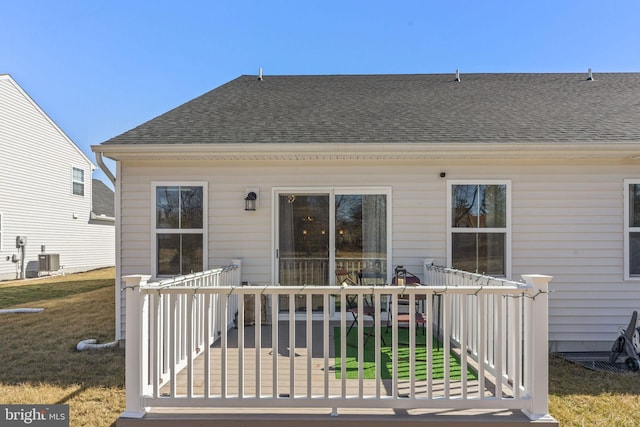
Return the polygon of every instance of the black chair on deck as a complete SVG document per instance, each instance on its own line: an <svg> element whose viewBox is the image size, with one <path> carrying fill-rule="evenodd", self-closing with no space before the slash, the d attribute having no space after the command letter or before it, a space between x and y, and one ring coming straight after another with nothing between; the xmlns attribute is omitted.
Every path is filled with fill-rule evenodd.
<svg viewBox="0 0 640 427"><path fill-rule="evenodd" d="M403 286L421 286L420 279L416 276L406 271L403 266L397 266L394 272L394 277L392 281L392 285ZM424 302L424 297L418 296L415 301L415 306L414 320L416 324L416 333L418 332L420 324L422 325L423 335L426 333L426 316L420 310L420 304ZM398 313L397 318L398 323L407 324L411 321L410 317L409 308L408 307L406 313ZM398 296L397 301L398 309L402 306L409 307L409 300L408 296ZM388 330L392 319L390 307L389 309L386 328Z"/></svg>
<svg viewBox="0 0 640 427"><path fill-rule="evenodd" d="M352 313L353 320L347 331L347 335L349 334L353 327L358 324L358 302L357 295L349 295L348 292L345 298L347 304L346 311ZM339 267L336 271L336 284L340 286L360 286L350 276L348 271ZM366 294L363 298L362 315L365 316L370 317L375 325L375 316L377 315L377 311L371 299ZM367 334L364 344L365 345L373 333L373 327ZM360 283L362 283L362 271L358 275ZM381 336L382 343L386 346L385 338Z"/></svg>

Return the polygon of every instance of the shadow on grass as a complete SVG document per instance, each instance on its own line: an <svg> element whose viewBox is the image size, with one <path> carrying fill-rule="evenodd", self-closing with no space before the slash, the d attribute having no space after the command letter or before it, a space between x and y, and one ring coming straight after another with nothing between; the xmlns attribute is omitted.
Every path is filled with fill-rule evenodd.
<svg viewBox="0 0 640 427"><path fill-rule="evenodd" d="M80 293L88 292L115 285L113 279L99 279L97 280L82 280L78 281L70 280L57 283L36 283L28 285L23 285L3 287L0 292L0 309L11 307L20 304L27 304L38 301L57 299Z"/></svg>
<svg viewBox="0 0 640 427"><path fill-rule="evenodd" d="M68 394L61 399L54 403L57 405L60 404L66 404L71 400L78 396L82 393L88 388L84 385L79 387L79 388Z"/></svg>
<svg viewBox="0 0 640 427"><path fill-rule="evenodd" d="M29 303L45 309L38 313L0 314L0 361L0 380L3 384L12 385L30 383L35 384L46 383L58 386L80 385L85 386L124 387L124 349L116 348L79 352L75 348L79 341L92 338L102 342L113 341L115 333L114 279L101 279L63 282L56 284L38 284L4 288L0 292L5 298L8 291L16 303ZM18 300L18 295L22 295L22 300Z"/></svg>
<svg viewBox="0 0 640 427"><path fill-rule="evenodd" d="M549 391L550 395L562 396L575 395L581 395L598 396L604 394L629 394L636 395L640 394L640 372L618 373L589 370L577 364L569 362L557 356L549 355Z"/></svg>
<svg viewBox="0 0 640 427"><path fill-rule="evenodd" d="M71 425L114 426L117 418L124 408L124 349L118 348L78 352L75 345L82 340L94 338L101 343L115 340L115 288L113 268L94 271L28 282L10 283L0 283L0 307L9 308L20 305L45 308L41 313L26 313L0 314L0 395L16 403L57 403L70 405L73 420Z"/></svg>

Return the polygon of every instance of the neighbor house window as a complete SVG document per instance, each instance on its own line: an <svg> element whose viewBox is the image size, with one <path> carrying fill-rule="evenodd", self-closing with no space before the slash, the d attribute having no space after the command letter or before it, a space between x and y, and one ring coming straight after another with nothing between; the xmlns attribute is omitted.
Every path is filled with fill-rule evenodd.
<svg viewBox="0 0 640 427"><path fill-rule="evenodd" d="M170 185L155 184L154 189L155 207L154 211L155 231L154 239L156 260L155 267L157 276L171 276L187 274L193 272L204 271L204 250L206 191L204 184Z"/></svg>
<svg viewBox="0 0 640 427"><path fill-rule="evenodd" d="M630 279L640 279L640 180L625 180L625 274L625 278Z"/></svg>
<svg viewBox="0 0 640 427"><path fill-rule="evenodd" d="M74 195L84 196L85 192L84 170L79 168L74 167L72 173L72 186Z"/></svg>
<svg viewBox="0 0 640 427"><path fill-rule="evenodd" d="M496 276L509 276L508 268L510 213L509 188L507 182L451 182L449 188L449 264L454 268L467 271Z"/></svg>

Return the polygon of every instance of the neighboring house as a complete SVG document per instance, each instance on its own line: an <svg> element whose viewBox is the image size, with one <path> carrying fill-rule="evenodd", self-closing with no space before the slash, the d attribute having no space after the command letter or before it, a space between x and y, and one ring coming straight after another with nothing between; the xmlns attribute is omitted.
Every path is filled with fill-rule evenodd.
<svg viewBox="0 0 640 427"><path fill-rule="evenodd" d="M388 282L397 264L420 276L424 259L435 259L435 263L515 279L530 272L553 276L549 306L549 337L551 350L609 350L620 326L627 324L632 311L640 308L640 73L598 73L593 80L586 74L471 74L458 81L451 75L242 76L92 149L117 162L117 275L141 274L163 277L196 271L242 259L243 281L258 284L334 284L336 267L375 266ZM117 338L123 338L123 309L120 305ZM256 211L244 209L255 198Z"/></svg>
<svg viewBox="0 0 640 427"><path fill-rule="evenodd" d="M12 279L37 276L38 274L58 272L70 273L115 265L114 195L112 190L99 181L92 180L93 164L69 138L9 75L0 75L0 279Z"/></svg>

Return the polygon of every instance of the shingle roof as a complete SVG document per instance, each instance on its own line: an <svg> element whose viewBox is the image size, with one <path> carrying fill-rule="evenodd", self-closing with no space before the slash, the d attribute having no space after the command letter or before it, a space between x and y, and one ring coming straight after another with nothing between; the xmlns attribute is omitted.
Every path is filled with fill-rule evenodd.
<svg viewBox="0 0 640 427"><path fill-rule="evenodd" d="M586 74L533 74L461 74L461 82L456 82L453 75L337 75L315 76L267 76L261 81L255 76L241 76L103 144L216 144L239 143L357 143L490 142L640 142L640 73L614 73L594 74L594 81L588 81Z"/></svg>
<svg viewBox="0 0 640 427"><path fill-rule="evenodd" d="M97 215L104 215L108 217L115 217L114 200L114 192L101 181L97 179L92 179L92 212Z"/></svg>

